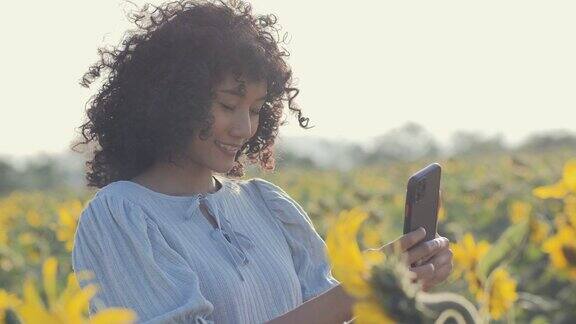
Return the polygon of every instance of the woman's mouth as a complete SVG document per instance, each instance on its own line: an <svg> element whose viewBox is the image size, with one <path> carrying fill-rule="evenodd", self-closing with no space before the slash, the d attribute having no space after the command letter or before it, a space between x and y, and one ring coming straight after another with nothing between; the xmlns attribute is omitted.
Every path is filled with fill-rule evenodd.
<svg viewBox="0 0 576 324"><path fill-rule="evenodd" d="M218 141L215 141L216 144L222 151L228 155L235 156L237 152L241 147L241 146L230 145L222 143Z"/></svg>

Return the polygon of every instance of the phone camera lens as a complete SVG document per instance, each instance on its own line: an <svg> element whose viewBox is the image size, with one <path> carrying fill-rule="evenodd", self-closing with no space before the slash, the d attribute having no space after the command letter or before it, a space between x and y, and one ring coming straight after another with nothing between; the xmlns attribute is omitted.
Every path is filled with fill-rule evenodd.
<svg viewBox="0 0 576 324"><path fill-rule="evenodd" d="M425 181L423 180L418 183L416 192L416 196L415 199L417 203L423 195L425 191L426 185Z"/></svg>

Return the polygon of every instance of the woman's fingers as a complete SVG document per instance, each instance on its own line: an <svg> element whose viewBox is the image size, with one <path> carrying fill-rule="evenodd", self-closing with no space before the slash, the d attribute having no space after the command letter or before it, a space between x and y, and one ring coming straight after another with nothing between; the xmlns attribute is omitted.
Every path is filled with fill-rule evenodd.
<svg viewBox="0 0 576 324"><path fill-rule="evenodd" d="M439 237L419 244L406 252L405 251L407 263L410 265L422 259L427 260L431 258L443 249L447 249L449 245L449 240L443 237Z"/></svg>
<svg viewBox="0 0 576 324"><path fill-rule="evenodd" d="M450 274L452 270L452 266L449 264L444 264L443 266L437 269L435 269L435 273L433 278L427 281L424 281L422 287L425 291L431 287L440 283L444 281Z"/></svg>
<svg viewBox="0 0 576 324"><path fill-rule="evenodd" d="M452 255L452 251L449 249L443 249L435 255L428 263L420 266L411 267L410 271L414 272L416 276L413 281L419 280L422 284L422 289L426 291L429 288L445 280L450 274L453 268Z"/></svg>
<svg viewBox="0 0 576 324"><path fill-rule="evenodd" d="M430 280L434 278L435 272L435 268L433 264L432 263L428 263L426 264L421 266L411 267L410 270L411 271L416 274L416 280Z"/></svg>
<svg viewBox="0 0 576 324"><path fill-rule="evenodd" d="M431 287L445 280L451 273L453 266L453 254L449 247L449 240L436 234L436 238L425 242L421 241L425 238L426 232L423 227L402 236L394 241L387 244L380 248L387 254L400 253L401 258L409 267L413 282L420 281L425 291Z"/></svg>
<svg viewBox="0 0 576 324"><path fill-rule="evenodd" d="M450 274L452 270L453 266L453 255L451 249L445 249L440 252L432 259L431 263L433 263L435 268L435 274L434 279L430 284L436 284L441 282L445 280Z"/></svg>
<svg viewBox="0 0 576 324"><path fill-rule="evenodd" d="M448 248L444 248L446 249L443 249L439 252L432 258L430 262L434 264L435 268L437 269L447 264L451 265L453 256L452 255L452 251Z"/></svg>
<svg viewBox="0 0 576 324"><path fill-rule="evenodd" d="M391 254L395 252L399 252L400 253L404 252L412 247L425 238L426 232L424 228L420 226L420 228L404 235L394 241L387 244L382 247L382 248L386 254ZM397 251L394 250L397 249Z"/></svg>

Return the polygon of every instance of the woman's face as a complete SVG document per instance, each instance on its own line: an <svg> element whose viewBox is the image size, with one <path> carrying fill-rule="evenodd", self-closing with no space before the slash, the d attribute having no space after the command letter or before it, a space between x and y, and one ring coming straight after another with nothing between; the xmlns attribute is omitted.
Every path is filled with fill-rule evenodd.
<svg viewBox="0 0 576 324"><path fill-rule="evenodd" d="M212 103L211 110L214 120L210 135L206 140L202 140L196 135L190 144L190 154L194 162L206 168L219 173L225 173L233 167L235 155L244 143L254 136L257 130L259 122L259 112L264 103L267 89L265 82L251 82L241 79L235 80L233 76L228 76L220 84L215 87L215 98Z"/></svg>

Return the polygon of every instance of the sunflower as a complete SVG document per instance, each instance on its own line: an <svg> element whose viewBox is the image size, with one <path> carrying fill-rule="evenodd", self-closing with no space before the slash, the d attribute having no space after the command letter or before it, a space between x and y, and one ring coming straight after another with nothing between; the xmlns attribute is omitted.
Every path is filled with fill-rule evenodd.
<svg viewBox="0 0 576 324"><path fill-rule="evenodd" d="M491 274L488 283L486 291L481 291L479 298L483 305L488 307L489 312L492 318L498 320L509 310L517 299L517 294L516 289L517 283L504 268L497 268Z"/></svg>
<svg viewBox="0 0 576 324"><path fill-rule="evenodd" d="M65 243L65 246L68 252L72 252L74 241L74 237L76 229L77 223L83 208L83 203L79 200L73 200L68 202L62 203L58 208L58 224L56 229L57 239Z"/></svg>
<svg viewBox="0 0 576 324"><path fill-rule="evenodd" d="M559 227L558 232L543 243L543 250L549 254L553 267L568 275L569 279L576 280L576 242L574 239L576 236L576 230L567 224L565 226Z"/></svg>
<svg viewBox="0 0 576 324"><path fill-rule="evenodd" d="M355 323L393 323L395 322L382 308L378 301L377 297L371 286L370 280L372 267L385 259L383 252L377 249L370 249L363 253L360 250L356 238L359 229L361 225L368 216L368 214L360 209L356 208L351 210L342 212L331 227L327 230L326 239L328 257L331 263L333 274L341 283L346 292L358 300L353 306L353 311L355 318Z"/></svg>
<svg viewBox="0 0 576 324"><path fill-rule="evenodd" d="M477 243L471 233L465 233L461 241L457 243L450 243L453 254L454 268L453 275L456 279L462 277L467 281L469 292L479 300L483 283L478 274L477 269L479 261L484 257L490 248L490 244L484 240Z"/></svg>
<svg viewBox="0 0 576 324"><path fill-rule="evenodd" d="M545 222L538 219L532 212L532 206L526 202L518 201L514 201L509 208L509 217L512 223L516 224L521 222L528 218L529 220L530 236L530 240L536 244L542 243L546 238L548 234L549 230L549 225Z"/></svg>
<svg viewBox="0 0 576 324"><path fill-rule="evenodd" d="M28 276L24 281L23 294L23 301L13 297L11 301L11 306L19 317L20 321L24 323L37 323L52 324L66 323L75 324L86 323L93 324L116 323L133 323L137 315L131 309L116 308L112 307L97 313L88 321L84 317L83 313L87 310L90 298L95 294L98 288L94 285L89 285L83 289L80 288L74 274L70 273L67 278L67 285L58 297L57 288L56 273L58 264L56 258L50 257L43 264L42 275L44 290L46 294L48 305L45 305L39 293L35 287L35 280ZM92 276L87 272L82 272L78 274L80 278Z"/></svg>
<svg viewBox="0 0 576 324"><path fill-rule="evenodd" d="M5 323L5 310L8 309L13 309L17 307L21 302L17 297L16 295L2 289L0 289L0 323Z"/></svg>
<svg viewBox="0 0 576 324"><path fill-rule="evenodd" d="M561 199L565 197L571 193L576 193L576 159L570 159L565 165L563 169L563 173L562 177L559 181L554 184L548 186L544 186L538 187L533 190L533 194L537 197L543 199L547 199L552 198Z"/></svg>

